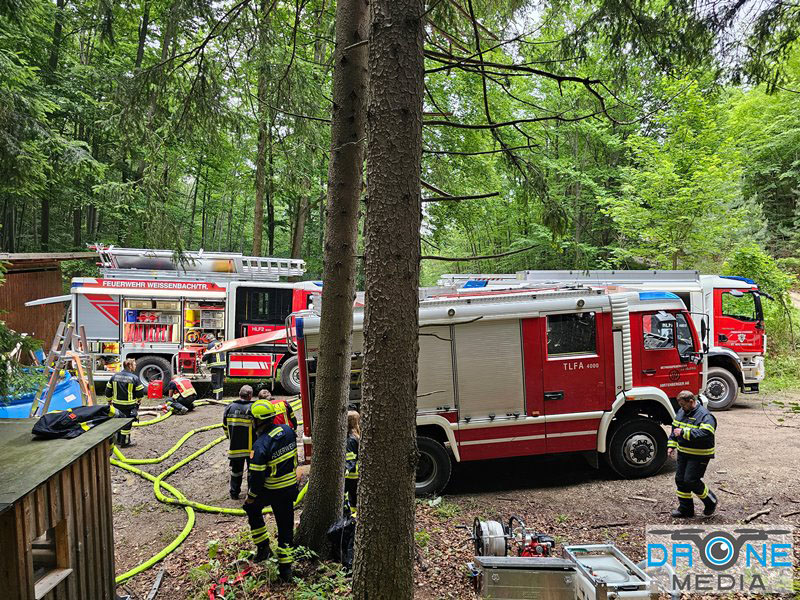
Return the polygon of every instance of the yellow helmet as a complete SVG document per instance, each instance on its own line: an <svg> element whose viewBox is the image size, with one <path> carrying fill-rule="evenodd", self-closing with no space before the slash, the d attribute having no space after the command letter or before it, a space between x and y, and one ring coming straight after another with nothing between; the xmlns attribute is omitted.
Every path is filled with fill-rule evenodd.
<svg viewBox="0 0 800 600"><path fill-rule="evenodd" d="M277 413L275 406L267 399L259 399L252 404L251 411L252 416L257 419L264 420L273 418Z"/></svg>

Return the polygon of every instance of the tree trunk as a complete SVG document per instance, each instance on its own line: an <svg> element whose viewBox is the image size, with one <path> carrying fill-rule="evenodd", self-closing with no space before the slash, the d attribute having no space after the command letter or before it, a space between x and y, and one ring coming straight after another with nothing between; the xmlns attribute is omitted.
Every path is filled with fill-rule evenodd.
<svg viewBox="0 0 800 600"><path fill-rule="evenodd" d="M77 207L73 209L73 245L76 250L80 249L82 241L82 211L81 207Z"/></svg>
<svg viewBox="0 0 800 600"><path fill-rule="evenodd" d="M150 0L144 0L142 12L141 24L139 30L139 34L137 52L134 68L136 72L141 69L148 32L150 11Z"/></svg>
<svg viewBox="0 0 800 600"><path fill-rule="evenodd" d="M422 104L424 85L423 42L423 0L371 0L370 5L367 171L367 202L365 228L365 267L366 289L363 396L362 405L364 413L354 571L353 595L356 600L413 597L415 495L414 481L417 458L415 418L418 345L418 294L420 263Z"/></svg>
<svg viewBox="0 0 800 600"><path fill-rule="evenodd" d="M48 85L54 85L58 67L63 30L64 8L66 0L57 0L53 32L52 45L50 49L48 64L48 68L45 78ZM49 250L49 242L50 232L49 228L50 202L48 195L53 188L49 185L48 190L45 191L41 201L41 233L40 242L41 250L45 252Z"/></svg>
<svg viewBox="0 0 800 600"><path fill-rule="evenodd" d="M268 256L274 255L275 229L275 224L274 183L274 164L273 141L273 132L274 118L271 118L268 133L268 152L267 195L267 220L268 242Z"/></svg>
<svg viewBox="0 0 800 600"><path fill-rule="evenodd" d="M199 160L198 163L194 185L191 214L189 226L189 231L187 248L191 249L192 247L194 224L196 211L197 198L201 175L202 165L202 160Z"/></svg>
<svg viewBox="0 0 800 600"><path fill-rule="evenodd" d="M268 30L269 26L268 19L269 7L267 1L262 1L260 7L258 30L258 77L257 96L258 130L255 184L255 194L253 238L253 256L262 256L264 209L266 186L267 148L271 131L271 125L268 102L268 85L270 78L269 66L267 56L269 41Z"/></svg>
<svg viewBox="0 0 800 600"><path fill-rule="evenodd" d="M302 253L302 245L304 234L305 223L308 211L308 200L307 195L309 185L304 186L306 193L300 195L296 212L293 230L291 250L291 258L300 258ZM362 152L362 163L363 161L363 150ZM363 60L366 62L366 58Z"/></svg>
<svg viewBox="0 0 800 600"><path fill-rule="evenodd" d="M328 204L324 250L323 279L323 296L313 436L314 450L308 490L298 532L298 541L323 556L328 555L327 528L340 516L343 500L346 420L351 364L350 339L352 326L359 213L366 122L367 48L363 45L344 51L347 47L366 38L368 23L368 0L338 0L336 7L336 44L333 78L333 102L331 132L331 152L328 173ZM293 256L301 249L303 225L299 223L293 245ZM298 221L302 223L306 209L304 197L298 212Z"/></svg>

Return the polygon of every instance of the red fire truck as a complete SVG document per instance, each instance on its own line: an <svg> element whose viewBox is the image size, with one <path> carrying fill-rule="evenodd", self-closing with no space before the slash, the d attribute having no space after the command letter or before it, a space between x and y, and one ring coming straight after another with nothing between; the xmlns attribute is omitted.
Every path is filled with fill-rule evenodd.
<svg viewBox="0 0 800 600"><path fill-rule="evenodd" d="M417 475L417 493L426 494L441 490L450 478L451 462L518 456L573 452L585 453L595 465L602 456L619 475L632 478L652 475L661 468L666 458L667 436L662 426L670 424L674 416L673 398L684 388L699 393L702 376L702 348L692 320L679 296L665 291L611 291L602 287L579 286L477 297L433 298L420 302L417 428L420 457ZM311 455L316 359L319 347L319 317L300 316L296 319L300 375L306 457ZM352 346L354 372L360 372L363 343L363 311L355 311Z"/></svg>
<svg viewBox="0 0 800 600"><path fill-rule="evenodd" d="M553 284L620 285L634 289L660 290L673 292L683 300L706 344L707 378L704 388L711 410L725 410L734 404L740 391L744 394L757 393L765 374L764 361L766 350L766 339L761 297L771 298L752 279L736 276L701 275L698 271L632 270L594 270L586 271L528 270L510 274L450 274L441 276L439 284L448 288L457 287L464 293L471 294L481 290L534 287Z"/></svg>
<svg viewBox="0 0 800 600"><path fill-rule="evenodd" d="M285 331L287 315L306 309L321 290L321 282L281 283L280 278L299 277L304 273L304 260L245 256L236 253L188 252L177 257L172 251L119 248L99 246L95 248L100 258L101 278L73 278L69 296L31 302L69 301L74 322L84 328L96 361L94 377L98 382L109 379L126 358L136 358L138 375L146 382L155 379L168 380L173 372L181 372L196 381L209 381L208 373L201 370L199 361L211 338L220 341L276 331ZM288 353L285 336L261 345L227 353L227 376L264 379L277 378L287 393L299 393L299 373L296 354Z"/></svg>

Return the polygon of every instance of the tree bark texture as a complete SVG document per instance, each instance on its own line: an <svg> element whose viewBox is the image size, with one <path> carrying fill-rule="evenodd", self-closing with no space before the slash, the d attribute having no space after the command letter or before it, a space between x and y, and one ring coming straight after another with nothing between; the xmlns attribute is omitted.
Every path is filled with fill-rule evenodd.
<svg viewBox="0 0 800 600"><path fill-rule="evenodd" d="M421 205L420 179L422 134L422 103L424 87L423 39L424 0L372 0L370 7L368 108L367 127L367 202L365 226L365 284L366 288L362 443L360 451L359 517L357 526L353 586L356 600L413 597L414 534L414 481L417 458L415 418L418 345L418 300Z"/></svg>
<svg viewBox="0 0 800 600"><path fill-rule="evenodd" d="M262 256L264 220L264 209L266 190L267 149L270 124L268 101L269 67L267 61L269 39L268 34L268 16L269 4L262 0L260 9L258 29L258 48L259 56L257 94L258 128L255 186L255 198L253 228L253 256Z"/></svg>
<svg viewBox="0 0 800 600"><path fill-rule="evenodd" d="M299 541L321 555L328 555L327 529L340 515L343 502L346 425L346 410L348 405L351 359L350 342L352 328L360 197L366 132L367 65L367 47L363 45L346 50L350 46L367 38L369 12L367 0L338 0L336 8L336 45L333 78L333 102L331 132L331 149L328 176L327 213L324 244L321 331L313 421L313 456L308 491L298 533ZM298 251L302 240L302 225L305 215L299 215L296 236ZM299 213L305 213L307 203L302 198Z"/></svg>

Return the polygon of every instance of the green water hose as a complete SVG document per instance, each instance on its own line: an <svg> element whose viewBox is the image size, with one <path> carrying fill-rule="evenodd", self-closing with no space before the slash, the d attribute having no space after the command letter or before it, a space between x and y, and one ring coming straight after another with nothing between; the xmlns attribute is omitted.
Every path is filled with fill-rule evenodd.
<svg viewBox="0 0 800 600"><path fill-rule="evenodd" d="M173 541L167 546L155 555L143 563L122 574L115 577L115 583L118 585L126 581L132 577L150 568L163 559L177 548L186 539L193 529L195 522L195 511L190 507L186 505L187 521L183 529ZM111 464L140 476L151 481L156 481L155 477L148 473L119 461L111 458ZM179 499L185 499L182 493L168 484L162 483L165 489Z"/></svg>
<svg viewBox="0 0 800 600"><path fill-rule="evenodd" d="M164 461L174 453L191 437L199 433L223 427L220 423L192 429L182 436L177 443L159 457L147 459L128 459L115 445L113 451L118 460L111 458L111 464L140 476L153 483L155 496L162 503L182 506L187 511L187 522L183 529L169 545L148 560L115 578L115 582L119 584L136 575L150 568L175 550L188 536L195 524L195 510L211 513L241 516L247 515L244 510L231 508L211 506L189 500L180 491L163 480L216 445L226 440L226 436L220 436L158 475L154 476L131 465L156 464ZM152 420L139 423L140 426L151 425L162 421L172 415L171 411ZM295 506L303 499L307 491L308 483L306 483L295 501ZM263 510L264 514L272 512L271 507L267 506ZM166 496L161 490L162 486L173 497Z"/></svg>

